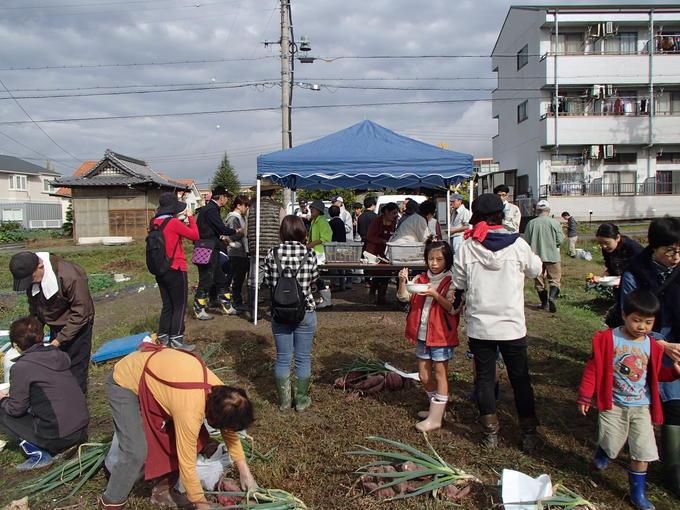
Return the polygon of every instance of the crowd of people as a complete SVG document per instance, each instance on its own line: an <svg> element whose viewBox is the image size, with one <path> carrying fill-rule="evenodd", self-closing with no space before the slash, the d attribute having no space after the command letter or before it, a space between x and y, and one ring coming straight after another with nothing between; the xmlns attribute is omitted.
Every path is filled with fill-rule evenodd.
<svg viewBox="0 0 680 510"><path fill-rule="evenodd" d="M346 211L342 197L334 197L329 208L321 200L301 201L295 214L286 215L273 196L275 187L263 186L258 210L250 198L216 186L208 203L195 214L172 193L162 195L147 238L147 264L156 277L162 303L156 343L146 343L117 363L105 384L116 438L115 466L99 503L105 509L122 509L135 483L141 478L157 480L151 495L154 503L172 505L183 500L172 489L179 478L186 491L185 499L197 508L210 508L196 473L196 456L207 444L206 424L220 431L246 490L256 487L236 432L247 428L254 420L252 404L244 390L224 385L193 350L195 345L184 336L188 293L188 261L197 266L199 276L192 309L195 320L211 320L215 310L229 317L244 312L253 319L259 286L270 289L271 331L277 353L273 373L280 410L303 412L311 406L312 354L317 328L317 310L331 306L331 284L321 274L325 243L361 242L363 251L384 259L389 242L424 244L424 270L402 269L396 273L396 299L408 304L403 337L415 346L418 372L429 407L418 413L417 430L429 433L443 427L449 396L448 364L460 343L459 324L464 321L474 369L474 400L478 409L482 445L497 448L500 425L497 411L498 359L503 360L513 392L523 451L532 451L540 445L539 417L531 381L524 298L525 278L533 278L541 308L555 314L561 286L561 246L566 236L545 199L536 203L536 214L520 235L521 213L508 199L509 189L505 184L476 198L468 211L462 195L452 194L450 230L442 232L435 200L407 200L401 208L391 201L376 211L376 198L369 196ZM606 314L607 330L596 332L578 391L577 407L585 416L595 397L599 430L592 465L604 470L628 442L630 453L630 500L637 509L654 509L645 492L647 465L659 458L652 424L662 424L663 471L669 487L680 498L680 232L680 219L665 217L651 220L646 248L621 233L615 224L602 223L595 234L605 263L604 276L620 276L613 307ZM11 393L0 393L0 432L16 441L29 459L17 468L32 469L49 465L54 455L88 438L87 379L95 309L83 268L48 253L20 252L10 260L15 290L27 292L30 315L11 324L10 340L22 353L11 369ZM390 281L367 268L362 274L332 273L342 287L363 282L378 304L385 304ZM577 224L568 212L563 212L569 256L576 255ZM184 240L195 243L191 257L185 253ZM256 230L257 209L260 215L258 239ZM259 247L259 269L253 255Z"/></svg>

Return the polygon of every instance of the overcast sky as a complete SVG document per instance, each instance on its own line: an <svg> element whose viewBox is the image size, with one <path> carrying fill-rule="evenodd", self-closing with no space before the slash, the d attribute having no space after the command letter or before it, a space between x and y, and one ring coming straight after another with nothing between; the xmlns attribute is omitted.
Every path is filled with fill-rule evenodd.
<svg viewBox="0 0 680 510"><path fill-rule="evenodd" d="M18 100L14 101L0 84L0 88L0 153L28 158L41 164L48 155L61 173L72 173L80 160L101 159L106 148L149 161L154 170L207 183L225 150L243 182L254 182L257 155L281 149L280 67L277 44L264 48L263 40L278 41L280 34L279 0L0 0L0 79ZM333 59L344 56L417 55L490 55L511 0L430 0L418 3L412 0L291 0L295 38L309 37L313 56L326 58L311 64L295 64L295 82L320 84L320 92L295 86L293 106L450 100L465 99L458 103L296 110L293 114L294 146L369 119L395 131L433 144L446 143L450 149L482 156L491 156L491 137L497 133L488 99L495 82L488 58L400 59ZM7 124L2 122L36 120L197 112L262 108L271 110L197 115L39 123L45 134L34 124ZM111 64L188 61L215 61L187 64L107 66ZM123 92L202 87L212 89L133 94ZM450 90L387 90L383 87L434 88ZM37 99L26 96L80 94L81 96ZM81 95L111 93L116 95Z"/></svg>

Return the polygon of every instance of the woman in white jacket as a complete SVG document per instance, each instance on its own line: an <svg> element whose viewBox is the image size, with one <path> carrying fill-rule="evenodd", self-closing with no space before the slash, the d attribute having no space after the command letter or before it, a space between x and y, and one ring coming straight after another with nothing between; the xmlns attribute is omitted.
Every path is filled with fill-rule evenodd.
<svg viewBox="0 0 680 510"><path fill-rule="evenodd" d="M499 196L494 194L482 194L472 204L473 215L471 221L473 228L465 234L465 239L455 254L453 269L453 282L457 289L466 290L466 312L469 347L474 356L476 375L475 387L483 432L483 445L497 447L499 425L496 413L496 401L494 393L497 351L502 355L514 393L517 412L522 433L522 448L529 451L538 445L537 431L538 422L535 412L534 395L529 373L524 308L524 280L540 274L542 267L541 259L533 253L529 245L515 233L508 232L502 224L504 204Z"/></svg>

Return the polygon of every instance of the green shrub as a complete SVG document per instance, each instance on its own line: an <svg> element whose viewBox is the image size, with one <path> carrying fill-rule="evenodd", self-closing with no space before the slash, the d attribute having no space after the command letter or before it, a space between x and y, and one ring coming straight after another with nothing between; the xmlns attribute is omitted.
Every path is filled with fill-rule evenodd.
<svg viewBox="0 0 680 510"><path fill-rule="evenodd" d="M16 222L0 222L0 243L14 243L22 241L26 239L26 236L24 232L20 223Z"/></svg>

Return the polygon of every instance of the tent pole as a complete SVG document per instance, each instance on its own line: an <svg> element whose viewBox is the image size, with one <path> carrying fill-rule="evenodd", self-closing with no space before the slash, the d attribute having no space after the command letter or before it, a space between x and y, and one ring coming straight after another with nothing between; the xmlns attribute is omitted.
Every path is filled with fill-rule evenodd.
<svg viewBox="0 0 680 510"><path fill-rule="evenodd" d="M254 292L254 301L253 306L254 310L253 323L257 326L258 318L259 288L259 274L260 252L260 238L261 206L260 208L261 200L261 180L257 178L256 183L256 226L255 233L256 237L255 242L255 259Z"/></svg>
<svg viewBox="0 0 680 510"><path fill-rule="evenodd" d="M446 241L450 243L451 241L451 231L450 233L451 227L450 194L451 194L450 187L450 183L447 187L446 198L447 224L447 236Z"/></svg>
<svg viewBox="0 0 680 510"><path fill-rule="evenodd" d="M295 205L297 201L297 196L296 191L294 188L292 191L292 197L291 208L290 212L287 212L287 214L295 214Z"/></svg>

